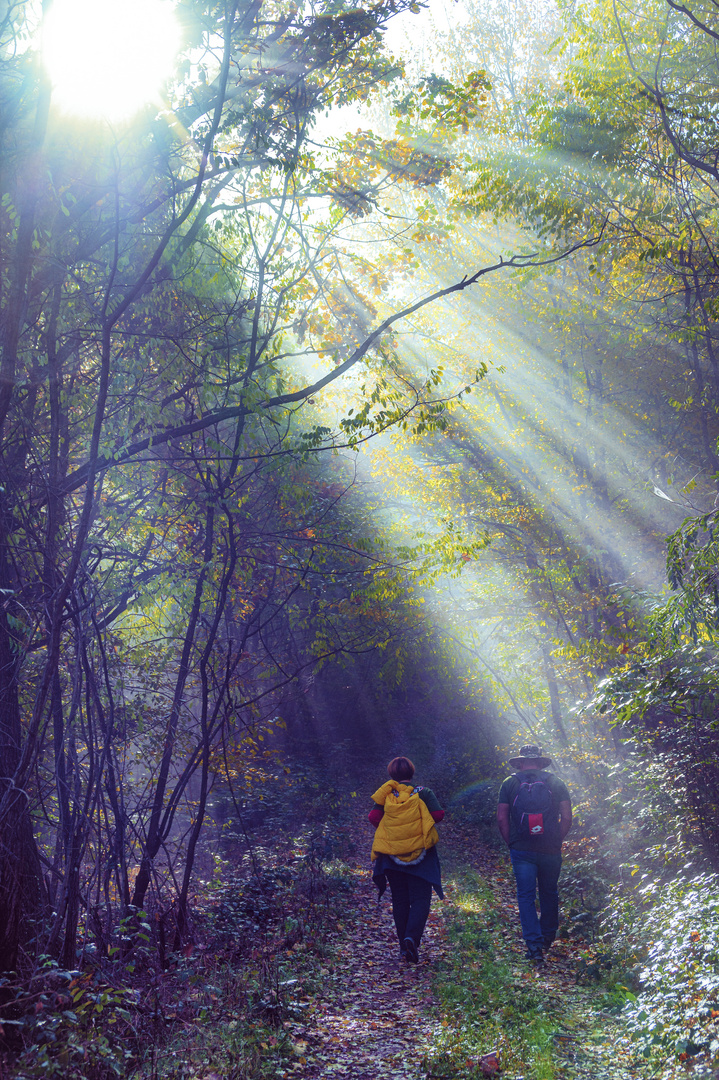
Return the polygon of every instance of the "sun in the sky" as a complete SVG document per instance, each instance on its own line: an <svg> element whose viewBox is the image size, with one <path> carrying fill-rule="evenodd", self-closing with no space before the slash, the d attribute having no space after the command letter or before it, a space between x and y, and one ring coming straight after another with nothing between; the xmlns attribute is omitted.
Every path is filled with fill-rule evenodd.
<svg viewBox="0 0 719 1080"><path fill-rule="evenodd" d="M172 4L166 0L54 0L44 25L42 51L45 66L53 86L53 103L63 111L78 116L102 118L114 122L131 116L148 103L156 100L161 86L170 73L180 45L180 33Z"/></svg>

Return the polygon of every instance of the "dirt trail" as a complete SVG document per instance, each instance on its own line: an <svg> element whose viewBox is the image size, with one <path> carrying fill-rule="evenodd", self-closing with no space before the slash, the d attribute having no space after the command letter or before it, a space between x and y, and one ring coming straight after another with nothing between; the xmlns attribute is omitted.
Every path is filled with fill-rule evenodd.
<svg viewBox="0 0 719 1080"><path fill-rule="evenodd" d="M423 1080L428 1075L421 1062L426 1048L435 1040L442 1022L431 991L433 967L449 947L444 925L454 901L450 880L444 904L434 897L417 967L400 959L388 890L378 907L367 861L358 860L345 905L346 915L337 925L333 943L337 956L322 969L322 990L314 997L313 1010L305 1022L289 1026L298 1058L283 1076L322 1080L344 1076L356 1080ZM465 861L489 881L507 911L507 924L492 931L499 952L516 967L518 980L542 980L548 998L557 1002L567 997L568 1030L556 1046L565 1077L604 1077L602 1046L586 1046L578 1005L574 963L566 947L558 945L550 952L545 969L539 973L527 967L507 865L496 853L480 845L470 832L448 821L442 828L440 855L445 871L452 862ZM353 829L359 851L369 847L370 831L360 821ZM613 1079L637 1075L628 1071L618 1074L615 1062L610 1071Z"/></svg>
<svg viewBox="0 0 719 1080"><path fill-rule="evenodd" d="M440 955L443 944L441 918L432 913L423 943L421 964L414 966L401 961L387 898L378 913L375 888L364 874L347 898L347 918L337 929L341 937L336 960L326 974L326 986L309 1024L296 1026L293 1031L297 1046L307 1045L304 1062L298 1062L294 1074L309 1078L350 1077L354 1080L376 1080L380 1077L419 1077L424 1046L431 1041L437 1021L430 1018L432 962Z"/></svg>

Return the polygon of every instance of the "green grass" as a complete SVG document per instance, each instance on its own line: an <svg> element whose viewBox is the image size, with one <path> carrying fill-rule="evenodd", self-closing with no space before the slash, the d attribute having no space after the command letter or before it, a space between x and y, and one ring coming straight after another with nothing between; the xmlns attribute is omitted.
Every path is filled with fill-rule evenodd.
<svg viewBox="0 0 719 1080"><path fill-rule="evenodd" d="M479 1057L495 1049L500 1052L503 1072L537 1080L551 1080L555 1075L553 1056L553 1036L561 1027L562 1011L558 999L541 976L528 969L522 951L516 951L500 936L500 930L508 925L513 915L501 907L489 887L474 872L466 871L454 876L449 887L453 904L443 909L449 946L445 959L437 965L433 988L441 1018L441 1033L426 1056L425 1065L430 1077L480 1077Z"/></svg>

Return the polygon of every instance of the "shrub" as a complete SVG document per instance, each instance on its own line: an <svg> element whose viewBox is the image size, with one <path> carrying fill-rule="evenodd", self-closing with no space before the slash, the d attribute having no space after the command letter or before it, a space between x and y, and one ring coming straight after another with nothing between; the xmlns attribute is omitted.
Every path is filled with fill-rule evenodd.
<svg viewBox="0 0 719 1080"><path fill-rule="evenodd" d="M651 928L651 939L641 974L642 992L639 998L626 1006L624 1014L630 1032L646 1057L686 1061L692 1058L695 1064L719 1057L719 877L708 873L689 880L681 878L664 886L654 904L644 915L645 929Z"/></svg>

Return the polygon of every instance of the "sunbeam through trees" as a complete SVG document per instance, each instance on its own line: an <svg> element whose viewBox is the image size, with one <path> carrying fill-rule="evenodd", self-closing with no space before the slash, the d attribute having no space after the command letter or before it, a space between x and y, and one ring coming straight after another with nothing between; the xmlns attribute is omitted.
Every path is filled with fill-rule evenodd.
<svg viewBox="0 0 719 1080"><path fill-rule="evenodd" d="M567 1027L616 1046L617 1076L714 1076L719 1063L719 945L714 928L719 866L717 475L719 467L719 166L717 139L719 9L713 0L501 2L384 0L369 4L181 0L137 9L17 1L0 6L0 1074L11 1076L115 1077L477 1077L481 1075L591 1076L567 1056ZM345 950L372 987L387 963L348 936L364 906L361 810L389 756L409 753L448 809L452 912L438 921L433 985L414 984L412 1017L434 1017L406 1058L371 1034L377 1066L343 1046L337 987L322 997ZM566 921L548 1011L521 975L493 814L511 750L527 742L545 746L571 792L577 819L565 849ZM473 1013L472 971L487 982L492 933L499 977Z"/></svg>

